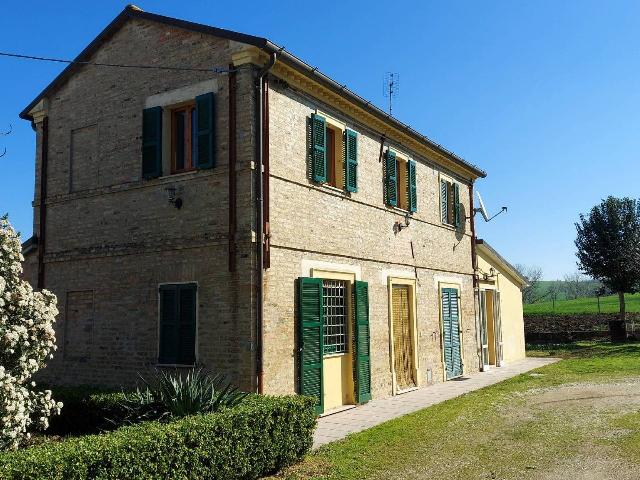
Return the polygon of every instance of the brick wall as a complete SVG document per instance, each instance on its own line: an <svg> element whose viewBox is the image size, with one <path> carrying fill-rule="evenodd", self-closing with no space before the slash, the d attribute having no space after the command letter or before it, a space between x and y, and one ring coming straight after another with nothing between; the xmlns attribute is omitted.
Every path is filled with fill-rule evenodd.
<svg viewBox="0 0 640 480"><path fill-rule="evenodd" d="M295 278L309 275L308 262L323 262L339 270L341 265L361 270L361 279L369 283L373 396L380 398L391 394L388 293L388 276L416 278L418 358L424 385L427 371L431 370L434 382L443 380L438 290L440 282L456 282L461 286L461 315L464 369L466 373L478 371L473 297L470 224L466 220L461 233L441 224L439 204L439 168L430 160L416 155L398 145L390 145L412 156L417 162L418 211L414 215L409 227L399 232L393 227L396 222L404 223L404 212L384 206L383 166L380 160L380 134L369 130L301 92L297 92L274 80L270 93L271 213L271 267L266 276L265 311L265 379L267 391L271 393L291 393L296 391L296 325ZM314 183L309 179L308 124L310 116L318 108L359 133L358 192L349 194ZM461 182L462 217L468 216L468 182L450 172L444 172Z"/></svg>
<svg viewBox="0 0 640 480"><path fill-rule="evenodd" d="M141 179L141 116L147 97L198 83L211 77L207 73L138 71L83 67L50 96L48 110L50 130L46 268L46 286L59 296L60 316L56 327L60 349L42 376L55 383L130 384L156 364L158 335L157 284L172 282L198 282L198 360L211 370L228 373L241 388L252 389L255 364L255 253L254 177L254 112L253 67L241 67L237 73L237 173L238 191L237 272L228 272L228 106L227 77L216 77L216 168L146 181ZM380 135L276 81L270 90L271 225L271 267L265 276L265 387L267 394L296 392L295 280L309 271L303 265L313 262L357 268L370 287L373 395L377 398L391 394L388 303L388 277L416 278L418 362L424 384L429 370L435 382L443 379L438 289L443 282L460 286L464 373L478 371L473 295L470 223L466 220L460 232L441 224L439 209L439 175L445 173L461 183L462 218L469 216L468 181L399 145L390 145L417 160L418 209L409 227L400 231L394 225L404 222L404 212L384 206ZM157 63L208 68L227 65L239 44L141 20L130 20L101 47L91 60L112 63ZM348 194L310 182L308 172L308 118L319 107L359 132L358 193ZM67 321L83 324L73 335L90 338L90 344L80 352L68 346ZM168 203L166 187L175 187L184 204L180 211ZM40 154L36 154L35 232L38 226ZM28 256L26 276L35 281L36 253ZM88 139L87 149L76 149L78 138ZM38 125L37 153L41 142L41 130ZM99 149L90 147L95 137Z"/></svg>
<svg viewBox="0 0 640 480"><path fill-rule="evenodd" d="M227 373L244 388L251 389L254 367L252 323L252 252L253 104L252 73L247 67L237 72L238 111L237 115L238 249L238 271L228 273L228 77L215 76L216 132L216 168L146 181L141 179L141 116L147 97L187 86L212 78L208 73L82 67L48 98L49 152L45 286L58 296L60 313L56 327L59 350L42 375L44 379L58 383L121 385L134 383L138 372L144 373L156 364L158 335L157 289L159 283L198 282L198 361L214 371ZM100 47L90 60L110 63L174 65L202 68L227 67L236 45L226 40L137 19L129 21ZM78 322L76 308L67 312L71 292L89 292L93 298L91 325L82 327L91 340L80 352L75 344L85 337L67 322ZM39 125L36 143L36 183L34 231L38 228L41 129ZM167 187L175 187L184 204L180 210L168 203ZM36 252L28 256L26 277L35 282Z"/></svg>

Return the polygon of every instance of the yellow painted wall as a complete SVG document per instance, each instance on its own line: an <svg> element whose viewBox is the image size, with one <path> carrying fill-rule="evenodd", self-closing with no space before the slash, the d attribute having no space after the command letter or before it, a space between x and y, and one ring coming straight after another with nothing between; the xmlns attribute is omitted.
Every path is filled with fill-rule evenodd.
<svg viewBox="0 0 640 480"><path fill-rule="evenodd" d="M478 268L481 273L489 273L492 267L499 274L495 277L487 280L495 282L495 288L500 292L501 298L501 314L503 341L503 361L507 364L516 360L525 358L525 352L524 329L522 295L519 284L500 263L494 262L483 252L481 248L477 248Z"/></svg>

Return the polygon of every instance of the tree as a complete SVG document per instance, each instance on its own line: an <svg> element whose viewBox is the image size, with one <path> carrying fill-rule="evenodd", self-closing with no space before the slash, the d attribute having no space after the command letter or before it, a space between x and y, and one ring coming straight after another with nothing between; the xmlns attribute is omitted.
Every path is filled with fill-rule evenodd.
<svg viewBox="0 0 640 480"><path fill-rule="evenodd" d="M5 136L9 135L12 131L12 127L13 126L9 125L9 129L7 131L1 132L0 131L0 136ZM2 152L1 154L0 152L0 158L6 155L6 148L4 148Z"/></svg>
<svg viewBox="0 0 640 480"><path fill-rule="evenodd" d="M618 320L610 323L611 338L615 341L624 341L626 337L626 310L624 294L637 292L640 285L640 202L626 197L621 199L611 196L592 208L588 216L580 214L580 221L576 223L577 235L575 242L577 248L578 266L584 273L600 281L608 288L618 293L620 306L620 315Z"/></svg>
<svg viewBox="0 0 640 480"><path fill-rule="evenodd" d="M560 292L560 286L559 281L552 281L554 282L550 282L545 296L551 299L553 311L555 312L555 304L557 299Z"/></svg>
<svg viewBox="0 0 640 480"><path fill-rule="evenodd" d="M579 272L573 272L575 273L565 275L563 285L565 293L568 299L577 299L588 295L589 288L588 279L584 275Z"/></svg>
<svg viewBox="0 0 640 480"><path fill-rule="evenodd" d="M58 413L62 405L52 400L50 391L39 392L34 390L35 382L31 381L31 376L45 365L45 360L50 357L55 349L55 337L53 323L58 312L55 295L48 291L34 292L29 284L21 278L23 260L19 236L13 229L5 216L0 217L0 449L16 448L30 435L27 431L34 427L47 428L48 418L52 413Z"/></svg>
<svg viewBox="0 0 640 480"><path fill-rule="evenodd" d="M538 299L538 294L537 290L542 276L542 270L538 267L529 267L522 264L516 264L515 267L519 274L526 279L528 285L522 290L523 298L523 302L528 304L533 303Z"/></svg>

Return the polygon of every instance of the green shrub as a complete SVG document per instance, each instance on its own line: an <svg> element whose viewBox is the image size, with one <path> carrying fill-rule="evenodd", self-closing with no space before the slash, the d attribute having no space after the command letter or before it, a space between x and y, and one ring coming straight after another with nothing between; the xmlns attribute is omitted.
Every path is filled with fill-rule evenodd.
<svg viewBox="0 0 640 480"><path fill-rule="evenodd" d="M105 430L112 430L118 427L127 413L122 404L125 398L125 394L98 387L86 386L79 387L51 387L55 398L63 403L60 415L52 417L49 428L44 432L48 435L75 435L93 433L98 433Z"/></svg>
<svg viewBox="0 0 640 480"><path fill-rule="evenodd" d="M127 413L125 419L127 423L136 423L147 420L157 420L181 417L201 413L211 413L238 405L246 398L247 394L240 391L227 381L225 376L219 374L212 376L203 368L189 370L186 374L181 372L158 370L150 382L141 377L146 387L127 394L121 404Z"/></svg>
<svg viewBox="0 0 640 480"><path fill-rule="evenodd" d="M16 452L0 453L0 476L7 479L59 480L100 479L165 479L169 478L200 479L208 478L225 479L254 479L274 472L294 462L310 450L316 419L313 399L301 396L279 397L252 396L237 407L210 414L195 415L164 423L154 421L121 428L112 432L44 444Z"/></svg>

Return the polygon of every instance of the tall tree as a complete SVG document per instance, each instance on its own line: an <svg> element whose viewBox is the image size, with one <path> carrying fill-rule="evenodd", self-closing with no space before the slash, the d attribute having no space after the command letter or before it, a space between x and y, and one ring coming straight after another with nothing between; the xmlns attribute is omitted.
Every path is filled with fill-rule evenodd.
<svg viewBox="0 0 640 480"><path fill-rule="evenodd" d="M542 277L542 270L538 267L529 267L522 264L516 264L515 267L518 272L522 276L527 280L527 286L522 290L523 298L523 302L529 304L539 300L539 293L538 291L539 283Z"/></svg>
<svg viewBox="0 0 640 480"><path fill-rule="evenodd" d="M610 196L599 204L593 207L588 215L580 214L580 221L576 223L577 235L575 242L577 248L578 266L584 273L600 281L608 288L618 293L620 306L620 315L618 320L610 323L611 338L615 341L623 341L626 337L626 310L624 294L637 292L640 287L640 201L628 198L618 198Z"/></svg>

